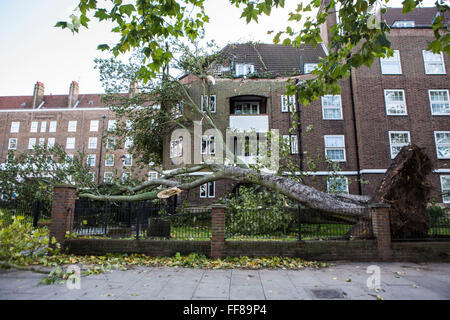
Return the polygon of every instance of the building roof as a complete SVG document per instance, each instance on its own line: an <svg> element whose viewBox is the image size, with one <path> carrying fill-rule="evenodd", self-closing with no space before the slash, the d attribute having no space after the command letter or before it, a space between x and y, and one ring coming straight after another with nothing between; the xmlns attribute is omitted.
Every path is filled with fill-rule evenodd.
<svg viewBox="0 0 450 320"><path fill-rule="evenodd" d="M425 7L421 8L417 8L410 12L406 14L402 14L402 8L387 8L386 13L382 15L382 20L386 22L390 27L397 21L414 21L416 27L430 27L432 22L432 21L438 12L436 7ZM447 23L449 19L448 14L446 17L444 12L444 22Z"/></svg>
<svg viewBox="0 0 450 320"><path fill-rule="evenodd" d="M243 43L241 44L229 44L221 51L230 55L234 63L250 63L254 65L255 71L259 73L268 72L278 76L287 76L296 73L303 72L303 63L315 63L319 62L319 57L324 57L325 53L321 45L314 48L308 45L302 45L299 49L292 46L288 46L271 44L263 44Z"/></svg>

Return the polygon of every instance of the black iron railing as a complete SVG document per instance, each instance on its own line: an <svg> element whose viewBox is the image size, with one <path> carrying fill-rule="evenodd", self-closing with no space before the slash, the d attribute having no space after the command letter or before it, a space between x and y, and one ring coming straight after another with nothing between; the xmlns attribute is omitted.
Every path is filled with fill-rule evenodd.
<svg viewBox="0 0 450 320"><path fill-rule="evenodd" d="M75 208L73 230L73 235L79 237L99 237L110 238L143 239L202 240L210 239L211 235L211 217L210 210L206 209L184 209L169 205L160 200L154 201L128 202L99 202L82 199L76 201Z"/></svg>
<svg viewBox="0 0 450 320"><path fill-rule="evenodd" d="M23 217L23 221L25 221L33 224L34 228L38 225L38 221L41 214L42 206L38 200L32 202L13 199L9 201L0 201L0 212L3 223L2 225L6 226L13 222L13 216L19 217Z"/></svg>

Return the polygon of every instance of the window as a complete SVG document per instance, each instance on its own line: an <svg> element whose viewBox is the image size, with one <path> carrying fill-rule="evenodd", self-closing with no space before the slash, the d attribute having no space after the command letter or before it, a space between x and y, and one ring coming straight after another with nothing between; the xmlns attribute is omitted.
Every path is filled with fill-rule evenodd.
<svg viewBox="0 0 450 320"><path fill-rule="evenodd" d="M447 90L429 90L429 97L432 115L450 115L450 110L449 91Z"/></svg>
<svg viewBox="0 0 450 320"><path fill-rule="evenodd" d="M312 72L314 70L318 68L318 63L305 63L304 66L304 74L308 74Z"/></svg>
<svg viewBox="0 0 450 320"><path fill-rule="evenodd" d="M183 156L182 155L182 138L177 139L173 140L172 140L170 144L170 158L179 157Z"/></svg>
<svg viewBox="0 0 450 320"><path fill-rule="evenodd" d="M435 141L437 154L437 158L440 159L450 159L450 131L443 132L441 131L439 132L435 132Z"/></svg>
<svg viewBox="0 0 450 320"><path fill-rule="evenodd" d="M327 192L332 193L349 193L348 186L348 179L345 177L329 177L327 180Z"/></svg>
<svg viewBox="0 0 450 320"><path fill-rule="evenodd" d="M235 72L236 76L243 76L245 75L254 73L254 65L252 64L246 64L238 63L237 65L236 63Z"/></svg>
<svg viewBox="0 0 450 320"><path fill-rule="evenodd" d="M39 122L32 122L31 125L30 132L32 133L36 133L38 129L38 126Z"/></svg>
<svg viewBox="0 0 450 320"><path fill-rule="evenodd" d="M298 150L297 137L296 135L282 135L282 137L284 145L288 145L290 149L290 153L293 154L298 154Z"/></svg>
<svg viewBox="0 0 450 320"><path fill-rule="evenodd" d="M148 180L153 180L158 178L158 172L156 171L149 171L148 176Z"/></svg>
<svg viewBox="0 0 450 320"><path fill-rule="evenodd" d="M322 107L323 119L326 120L341 120L343 119L342 115L341 96L339 95L326 95L321 98L322 103Z"/></svg>
<svg viewBox="0 0 450 320"><path fill-rule="evenodd" d="M204 112L205 110L205 106L209 106L209 112L214 113L216 112L216 95L209 95L211 96L206 95L202 95L201 98L201 111Z"/></svg>
<svg viewBox="0 0 450 320"><path fill-rule="evenodd" d="M115 145L115 137L108 137L106 141L106 148L109 149L114 149Z"/></svg>
<svg viewBox="0 0 450 320"><path fill-rule="evenodd" d="M36 145L36 138L30 138L29 140L28 149L34 149L34 148Z"/></svg>
<svg viewBox="0 0 450 320"><path fill-rule="evenodd" d="M394 159L402 148L403 146L411 144L410 143L410 135L408 131L401 132L397 131L389 131L391 159Z"/></svg>
<svg viewBox="0 0 450 320"><path fill-rule="evenodd" d="M450 176L448 175L443 175L445 176L440 176L441 184L442 195L443 203L450 203Z"/></svg>
<svg viewBox="0 0 450 320"><path fill-rule="evenodd" d="M296 111L295 106L296 102L295 100L295 96L293 96L281 95L281 111L284 112L292 112L292 110Z"/></svg>
<svg viewBox="0 0 450 320"><path fill-rule="evenodd" d="M91 154L87 155L87 165L92 167L95 166L96 159L96 155L94 154Z"/></svg>
<svg viewBox="0 0 450 320"><path fill-rule="evenodd" d="M17 140L18 142L17 138L10 138L9 140L8 149L11 150L16 150L17 148Z"/></svg>
<svg viewBox="0 0 450 320"><path fill-rule="evenodd" d="M342 135L326 135L325 137L324 135L325 141L325 154L330 160L334 161L338 161L342 162L346 161L344 136Z"/></svg>
<svg viewBox="0 0 450 320"><path fill-rule="evenodd" d="M39 145L40 147L44 147L45 145L45 138L39 138Z"/></svg>
<svg viewBox="0 0 450 320"><path fill-rule="evenodd" d="M183 115L183 111L184 107L182 102L179 103L172 107L172 112L174 116L175 120Z"/></svg>
<svg viewBox="0 0 450 320"><path fill-rule="evenodd" d="M52 133L56 132L57 125L57 121L50 121L49 130L50 133Z"/></svg>
<svg viewBox="0 0 450 320"><path fill-rule="evenodd" d="M76 120L74 121L69 121L68 124L68 132L76 132L77 130L77 122Z"/></svg>
<svg viewBox="0 0 450 320"><path fill-rule="evenodd" d="M400 58L399 50L394 50L394 54L392 57L380 58L381 70L382 74L402 74Z"/></svg>
<svg viewBox="0 0 450 320"><path fill-rule="evenodd" d="M74 161L74 155L72 154L66 154L66 162L70 163Z"/></svg>
<svg viewBox="0 0 450 320"><path fill-rule="evenodd" d="M90 131L93 132L97 132L98 130L99 124L99 120L91 120L90 123Z"/></svg>
<svg viewBox="0 0 450 320"><path fill-rule="evenodd" d="M111 172L104 172L104 183L108 183L112 181L113 177L113 173Z"/></svg>
<svg viewBox="0 0 450 320"><path fill-rule="evenodd" d="M408 28L415 27L415 21L395 21L392 25L392 27L397 28Z"/></svg>
<svg viewBox="0 0 450 320"><path fill-rule="evenodd" d="M215 138L216 137L212 136L203 135L202 138L201 150L201 154L210 154L214 155L215 153Z"/></svg>
<svg viewBox="0 0 450 320"><path fill-rule="evenodd" d="M97 137L89 137L88 148L89 149L96 149L97 147Z"/></svg>
<svg viewBox="0 0 450 320"><path fill-rule="evenodd" d="M131 138L126 138L124 148L125 146L125 149L131 148L133 144L133 139Z"/></svg>
<svg viewBox="0 0 450 320"><path fill-rule="evenodd" d="M385 100L386 111L387 115L407 115L407 112L405 99L404 90L384 90Z"/></svg>
<svg viewBox="0 0 450 320"><path fill-rule="evenodd" d="M446 74L444 61L442 53L437 54L433 54L435 53L429 51L423 50L423 56L425 71L426 74Z"/></svg>
<svg viewBox="0 0 450 320"><path fill-rule="evenodd" d="M114 155L112 154L109 154L105 155L105 166L114 166Z"/></svg>
<svg viewBox="0 0 450 320"><path fill-rule="evenodd" d="M48 138L48 140L47 144L48 148L54 147L55 145L55 138Z"/></svg>
<svg viewBox="0 0 450 320"><path fill-rule="evenodd" d="M215 198L215 182L213 181L214 182L209 182L200 186L200 198Z"/></svg>
<svg viewBox="0 0 450 320"><path fill-rule="evenodd" d="M237 115L243 115L260 114L259 102L236 102L234 106L234 114Z"/></svg>
<svg viewBox="0 0 450 320"><path fill-rule="evenodd" d="M130 154L127 154L123 155L123 165L126 166L131 166L132 164L132 155Z"/></svg>
<svg viewBox="0 0 450 320"><path fill-rule="evenodd" d="M116 120L108 120L108 130L115 130L116 128Z"/></svg>
<svg viewBox="0 0 450 320"><path fill-rule="evenodd" d="M74 149L75 147L75 137L71 137L66 139L66 149Z"/></svg>
<svg viewBox="0 0 450 320"><path fill-rule="evenodd" d="M130 173L128 172L123 172L122 175L122 181L125 182L129 180L130 178Z"/></svg>
<svg viewBox="0 0 450 320"><path fill-rule="evenodd" d="M43 133L47 132L46 131L47 126L47 122L46 121L42 121L41 124L41 128L40 132Z"/></svg>
<svg viewBox="0 0 450 320"><path fill-rule="evenodd" d="M12 122L11 125L10 133L19 133L20 123L21 122Z"/></svg>
<svg viewBox="0 0 450 320"><path fill-rule="evenodd" d="M133 128L133 122L130 120L126 120L126 129L128 130L132 130Z"/></svg>

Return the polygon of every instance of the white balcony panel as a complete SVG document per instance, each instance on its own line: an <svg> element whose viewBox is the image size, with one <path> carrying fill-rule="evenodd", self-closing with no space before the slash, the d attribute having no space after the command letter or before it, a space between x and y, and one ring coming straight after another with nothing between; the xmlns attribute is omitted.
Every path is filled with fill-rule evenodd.
<svg viewBox="0 0 450 320"><path fill-rule="evenodd" d="M239 115L235 116L231 115L230 118L230 127L232 130L243 131L251 131L255 130L257 132L267 132L269 129L268 115Z"/></svg>

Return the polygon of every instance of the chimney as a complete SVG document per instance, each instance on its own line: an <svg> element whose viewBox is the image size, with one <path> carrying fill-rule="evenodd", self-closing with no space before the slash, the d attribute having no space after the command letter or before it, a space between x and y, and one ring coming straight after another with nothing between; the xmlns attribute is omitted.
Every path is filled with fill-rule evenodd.
<svg viewBox="0 0 450 320"><path fill-rule="evenodd" d="M129 92L130 98L134 97L137 93L138 95L139 90L138 89L138 85L137 81L133 80L130 84L130 87Z"/></svg>
<svg viewBox="0 0 450 320"><path fill-rule="evenodd" d="M320 34L323 42L326 47L328 47L329 41L331 37L330 30L337 22L337 18L335 6L328 9L328 15L324 24L321 25L320 30ZM320 5L319 12L323 12L326 8L328 5L330 1L328 0L322 0Z"/></svg>
<svg viewBox="0 0 450 320"><path fill-rule="evenodd" d="M40 106L44 99L44 84L38 81L35 85L34 87L33 96L32 108L35 109Z"/></svg>
<svg viewBox="0 0 450 320"><path fill-rule="evenodd" d="M79 86L77 82L76 81L72 81L70 85L68 101L68 107L69 109L73 108L78 100L79 90Z"/></svg>

